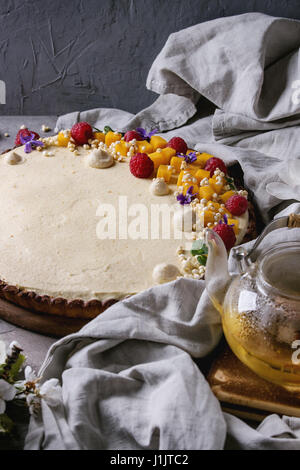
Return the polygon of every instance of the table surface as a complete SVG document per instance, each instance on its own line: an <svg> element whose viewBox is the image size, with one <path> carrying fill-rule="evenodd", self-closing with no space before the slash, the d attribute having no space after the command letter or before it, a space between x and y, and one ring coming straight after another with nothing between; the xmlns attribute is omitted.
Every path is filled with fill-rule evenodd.
<svg viewBox="0 0 300 470"><path fill-rule="evenodd" d="M43 361L49 348L58 339L42 335L20 328L0 319L0 339L5 341L7 345L13 341L17 341L22 347L27 358L27 364L31 366L37 373ZM0 116L0 153L14 146L15 137L20 127L24 125L30 129L39 133L41 137L53 134L57 118L57 116ZM52 129L46 133L41 130L43 124ZM7 138L5 134L9 135Z"/></svg>

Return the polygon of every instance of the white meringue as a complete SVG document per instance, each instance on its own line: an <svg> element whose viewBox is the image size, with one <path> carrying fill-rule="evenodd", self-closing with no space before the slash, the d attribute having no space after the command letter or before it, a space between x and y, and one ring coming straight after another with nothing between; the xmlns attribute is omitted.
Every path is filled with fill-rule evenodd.
<svg viewBox="0 0 300 470"><path fill-rule="evenodd" d="M7 154L6 154L4 158L7 164L12 165L20 164L23 160L21 156L17 154L13 151L12 151Z"/></svg>
<svg viewBox="0 0 300 470"><path fill-rule="evenodd" d="M102 149L95 149L88 155L87 159L87 163L90 167L95 168L106 168L110 167L114 164L114 160L111 154L110 154L106 151Z"/></svg>
<svg viewBox="0 0 300 470"><path fill-rule="evenodd" d="M153 270L152 276L154 281L157 283L161 284L162 283L169 282L176 279L177 277L181 275L179 269L174 265L165 263L161 263L161 264L156 265Z"/></svg>
<svg viewBox="0 0 300 470"><path fill-rule="evenodd" d="M169 188L164 179L162 178L155 178L150 185L150 187L149 189L152 195L161 196L169 194Z"/></svg>

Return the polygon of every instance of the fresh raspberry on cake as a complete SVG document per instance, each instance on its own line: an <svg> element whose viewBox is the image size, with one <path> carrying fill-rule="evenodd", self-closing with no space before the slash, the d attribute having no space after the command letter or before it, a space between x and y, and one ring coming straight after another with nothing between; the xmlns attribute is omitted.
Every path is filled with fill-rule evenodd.
<svg viewBox="0 0 300 470"><path fill-rule="evenodd" d="M213 227L213 231L215 231L220 237L223 241L227 250L229 250L235 245L236 241L236 237L233 229L232 226L228 225L225 223L220 222L215 226Z"/></svg>
<svg viewBox="0 0 300 470"><path fill-rule="evenodd" d="M147 154L143 153L138 153L132 157L131 158L129 164L131 173L135 176L139 178L146 178L150 177L153 172L154 168L154 164L152 160L149 158Z"/></svg>
<svg viewBox="0 0 300 470"><path fill-rule="evenodd" d="M126 132L124 136L124 140L127 142L129 142L133 140L142 141L143 139L143 137L137 131L133 130L131 131Z"/></svg>
<svg viewBox="0 0 300 470"><path fill-rule="evenodd" d="M81 145L87 144L89 140L93 138L93 130L91 126L86 122L80 122L72 126L71 132L71 136L74 140L76 144Z"/></svg>
<svg viewBox="0 0 300 470"><path fill-rule="evenodd" d="M245 213L248 208L248 202L246 198L237 194L235 194L228 199L225 204L226 209L232 214L236 216L239 216Z"/></svg>
<svg viewBox="0 0 300 470"><path fill-rule="evenodd" d="M34 137L34 140L37 140L41 137L36 132L32 131L31 131L27 128L23 128L25 129L20 129L17 134L15 141L15 146L19 146L23 145L21 141L21 137L25 138L26 137L30 137L33 133Z"/></svg>
<svg viewBox="0 0 300 470"><path fill-rule="evenodd" d="M216 157L211 157L213 158L208 159L206 163L204 168L206 171L210 171L210 176L213 177L215 170L218 169L224 173L227 174L227 169L224 162L220 159Z"/></svg>
<svg viewBox="0 0 300 470"><path fill-rule="evenodd" d="M167 147L170 147L176 150L176 153L180 153L185 155L188 149L188 147L186 143L182 138L178 137L174 137L168 142Z"/></svg>

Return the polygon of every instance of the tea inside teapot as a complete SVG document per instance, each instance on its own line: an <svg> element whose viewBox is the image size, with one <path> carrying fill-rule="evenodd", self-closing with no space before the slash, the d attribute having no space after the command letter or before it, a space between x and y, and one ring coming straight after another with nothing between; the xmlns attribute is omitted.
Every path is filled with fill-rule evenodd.
<svg viewBox="0 0 300 470"><path fill-rule="evenodd" d="M223 261L226 253L222 252L221 241L214 235L207 234L207 239L209 251L206 275L206 283L208 292L214 304L221 313L224 333L229 345L238 358L261 377L292 390L300 390L300 242L293 242L281 243L262 253L254 263L250 261L244 273L230 278L228 272L223 272L223 278L219 273L217 285L214 276L216 260L216 251ZM297 347L299 351L298 361Z"/></svg>

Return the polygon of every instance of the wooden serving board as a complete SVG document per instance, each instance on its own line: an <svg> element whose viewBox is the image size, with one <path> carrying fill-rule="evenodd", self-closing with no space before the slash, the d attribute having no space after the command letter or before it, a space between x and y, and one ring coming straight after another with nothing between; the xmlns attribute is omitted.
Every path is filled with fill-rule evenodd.
<svg viewBox="0 0 300 470"><path fill-rule="evenodd" d="M290 392L281 387L264 380L258 376L242 363L232 352L227 344L226 344L213 362L208 374L207 378L212 390L221 403L222 409L240 418L249 419L256 421L261 421L268 415L274 413L281 415L293 416L300 417L300 393Z"/></svg>
<svg viewBox="0 0 300 470"><path fill-rule="evenodd" d="M0 318L17 326L39 333L59 338L78 331L85 325L90 321L79 318L67 318L59 316L34 312L15 305L5 300L0 299Z"/></svg>

